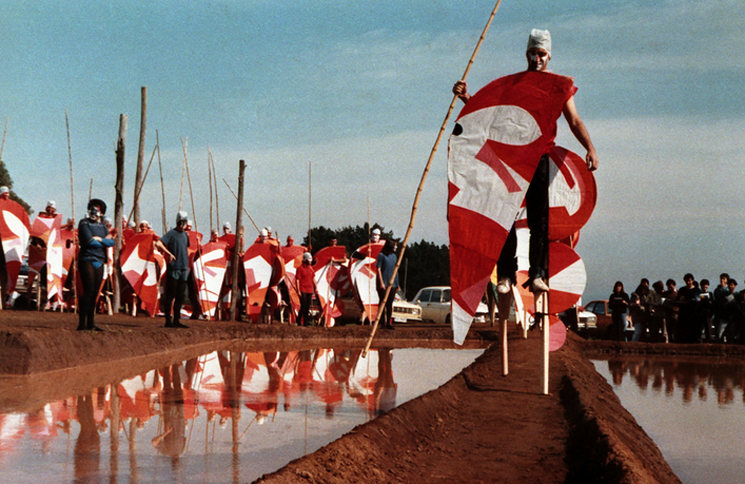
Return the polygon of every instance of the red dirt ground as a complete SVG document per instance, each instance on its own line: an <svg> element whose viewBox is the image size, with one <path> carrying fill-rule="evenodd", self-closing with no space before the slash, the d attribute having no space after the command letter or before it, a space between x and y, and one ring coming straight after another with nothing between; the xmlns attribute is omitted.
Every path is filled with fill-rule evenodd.
<svg viewBox="0 0 745 484"><path fill-rule="evenodd" d="M680 483L653 442L637 424L586 357L584 351L614 352L619 350L654 351L654 345L590 344L571 334L563 348L550 355L550 395L540 395L540 340L538 332L531 332L526 340L515 330L510 336L510 375L502 377L500 347L493 345L472 365L443 386L405 404L383 416L357 428L335 442L259 480L269 483L434 482L462 483L579 483L600 482L617 483ZM218 348L239 347L243 350L259 350L267 344L274 348L363 347L371 328L355 326L326 329L205 322L194 322L188 330L162 329L163 320L122 316L99 317L96 323L108 330L103 333L75 332L76 316L71 314L3 311L0 315L0 405L4 408L31 408L43 401L100 384ZM451 347L452 334L448 327L399 327L394 331L380 330L372 346L411 347ZM482 326L473 329L466 344L470 346L484 345L497 338L495 332ZM45 381L45 395L31 395L21 391L29 381Z"/></svg>

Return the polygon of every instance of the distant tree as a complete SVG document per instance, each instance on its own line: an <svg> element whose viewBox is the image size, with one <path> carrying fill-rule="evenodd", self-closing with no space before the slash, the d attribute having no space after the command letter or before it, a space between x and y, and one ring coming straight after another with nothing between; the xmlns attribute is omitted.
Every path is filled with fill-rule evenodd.
<svg viewBox="0 0 745 484"><path fill-rule="evenodd" d="M380 229L381 233L381 239L385 239L394 238L393 231L386 232L383 226L376 223L370 227L367 222L362 226L347 226L340 229L334 230L322 226L316 227L311 229L312 244L311 247L314 254L319 250L328 246L331 239L335 237L338 245L345 246L348 254L350 254L355 250L368 242L371 231L376 228ZM306 235L303 240L305 245L309 242Z"/></svg>
<svg viewBox="0 0 745 484"><path fill-rule="evenodd" d="M10 194L9 198L15 201L21 205L28 214L32 214L33 211L31 207L23 200L12 190L13 182L11 177L6 167L4 162L0 159L0 186L7 186L10 190Z"/></svg>
<svg viewBox="0 0 745 484"><path fill-rule="evenodd" d="M450 285L450 273L449 248L446 244L440 246L424 240L410 244L407 248L399 272L399 281L405 292L406 299L413 298L420 289L427 286Z"/></svg>

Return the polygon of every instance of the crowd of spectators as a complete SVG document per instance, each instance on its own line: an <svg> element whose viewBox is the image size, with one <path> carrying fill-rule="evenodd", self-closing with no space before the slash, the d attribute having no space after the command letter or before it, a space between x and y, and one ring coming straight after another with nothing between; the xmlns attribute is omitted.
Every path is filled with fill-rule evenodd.
<svg viewBox="0 0 745 484"><path fill-rule="evenodd" d="M660 280L651 285L648 279L643 278L637 287L630 295L626 293L621 281L616 282L608 303L613 322L610 329L610 334L613 339L626 341L626 320L629 315L634 331L632 341L688 343L745 343L745 291L736 292L737 282L726 273L721 273L719 284L712 292L710 288L710 282L706 279L697 280L689 273L684 275L684 285L678 289L675 280L669 279L664 283Z"/></svg>

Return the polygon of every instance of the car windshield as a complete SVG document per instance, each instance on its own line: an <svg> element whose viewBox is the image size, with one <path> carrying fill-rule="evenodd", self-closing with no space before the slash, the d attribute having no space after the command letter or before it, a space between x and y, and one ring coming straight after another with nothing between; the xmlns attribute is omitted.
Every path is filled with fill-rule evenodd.
<svg viewBox="0 0 745 484"><path fill-rule="evenodd" d="M423 290L421 294L418 299L418 301L423 302L430 302L431 290Z"/></svg>

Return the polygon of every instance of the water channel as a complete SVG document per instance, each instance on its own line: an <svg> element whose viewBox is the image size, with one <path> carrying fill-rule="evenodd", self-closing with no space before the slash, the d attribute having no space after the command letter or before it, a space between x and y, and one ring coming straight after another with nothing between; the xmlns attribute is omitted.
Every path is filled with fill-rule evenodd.
<svg viewBox="0 0 745 484"><path fill-rule="evenodd" d="M732 362L698 359L669 359L646 357L624 357L615 359L593 361L598 372L606 378L625 407L655 442L678 477L686 484L710 483L725 484L740 484L745 482L745 468L742 464L745 454L743 439L745 432L745 361Z"/></svg>
<svg viewBox="0 0 745 484"><path fill-rule="evenodd" d="M480 355L484 350L386 349L372 349L364 359L359 350L336 350L326 349L262 353L214 352L138 375L40 406L33 411L18 412L0 408L0 474L3 482L23 483L52 482L162 483L183 482L249 482L331 442L358 425L368 421L446 382Z"/></svg>

